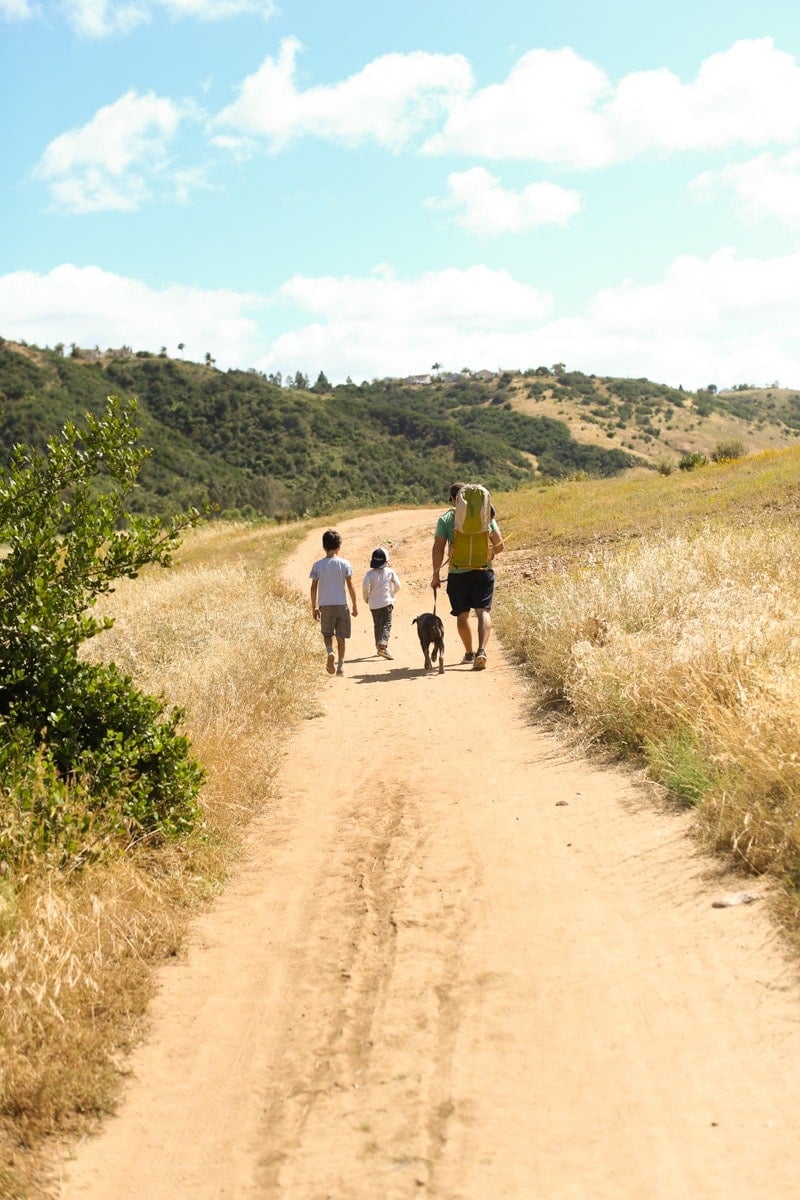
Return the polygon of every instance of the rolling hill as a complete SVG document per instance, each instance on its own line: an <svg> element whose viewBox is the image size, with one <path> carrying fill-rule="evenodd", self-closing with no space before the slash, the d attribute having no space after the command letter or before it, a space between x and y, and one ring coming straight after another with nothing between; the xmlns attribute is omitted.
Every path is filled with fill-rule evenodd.
<svg viewBox="0 0 800 1200"><path fill-rule="evenodd" d="M720 441L738 440L747 450L786 445L800 437L800 393L742 388L718 396L714 389L691 393L642 380L599 378L557 367L525 371L435 376L421 380L385 379L331 387L322 375L313 387L283 386L255 371L217 371L212 363L198 364L143 352L46 349L0 340L0 464L7 463L13 444L41 445L68 421L102 409L108 393L136 398L143 442L154 451L141 474L136 506L141 512L169 514L192 505L214 504L223 514L290 519L350 507L429 503L441 500L452 477L479 477L495 490L509 490L539 478L616 475L634 468L652 468L691 452L710 453Z"/></svg>

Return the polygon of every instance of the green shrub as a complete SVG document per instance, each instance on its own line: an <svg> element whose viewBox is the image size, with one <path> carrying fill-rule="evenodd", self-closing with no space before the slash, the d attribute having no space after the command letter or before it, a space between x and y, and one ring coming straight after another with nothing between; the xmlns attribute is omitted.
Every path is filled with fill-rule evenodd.
<svg viewBox="0 0 800 1200"><path fill-rule="evenodd" d="M684 471L691 471L704 466L708 465L708 458L703 454L699 452L692 452L682 456L678 464L679 468Z"/></svg>
<svg viewBox="0 0 800 1200"><path fill-rule="evenodd" d="M18 867L28 853L45 852L73 865L95 854L109 838L172 837L188 830L197 820L196 798L203 774L178 730L181 712L166 713L161 700L145 695L112 664L90 663L79 657L81 645L113 624L108 618L94 618L88 611L119 577L134 578L145 563L169 565L182 528L199 515L191 512L164 527L159 520L130 517L126 503L147 452L137 446L133 404L123 405L112 396L102 417L87 415L83 429L69 422L44 452L17 447L8 472L0 477L0 539L9 547L0 565L0 720L4 743L0 769L3 781L0 857Z"/></svg>

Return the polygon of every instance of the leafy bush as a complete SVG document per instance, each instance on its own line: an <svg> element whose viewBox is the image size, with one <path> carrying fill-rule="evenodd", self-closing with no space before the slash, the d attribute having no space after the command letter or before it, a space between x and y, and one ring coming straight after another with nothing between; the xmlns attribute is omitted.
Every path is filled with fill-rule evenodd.
<svg viewBox="0 0 800 1200"><path fill-rule="evenodd" d="M196 798L203 774L177 730L181 712L166 713L160 700L143 694L113 665L84 662L79 653L82 644L113 624L110 619L91 616L88 609L122 577L134 578L145 563L169 564L181 530L199 515L189 512L165 527L159 520L130 517L126 504L147 451L136 446L135 406L110 397L103 417L87 414L83 429L69 421L44 451L16 447L8 472L0 478L0 539L9 547L0 564L0 718L5 738L2 760L4 828L0 829L0 856L19 865L25 853L56 848L62 862L82 862L110 837L174 836L189 829L197 820Z"/></svg>
<svg viewBox="0 0 800 1200"><path fill-rule="evenodd" d="M699 452L692 452L682 456L678 464L679 468L684 471L691 471L704 466L708 465L708 458L703 454Z"/></svg>

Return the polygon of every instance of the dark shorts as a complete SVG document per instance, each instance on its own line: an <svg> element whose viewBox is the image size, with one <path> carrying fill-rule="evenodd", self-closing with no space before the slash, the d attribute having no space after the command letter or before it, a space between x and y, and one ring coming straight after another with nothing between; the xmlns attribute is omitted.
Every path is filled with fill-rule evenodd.
<svg viewBox="0 0 800 1200"><path fill-rule="evenodd" d="M349 609L347 605L327 605L320 608L320 625L322 636L329 638L334 636L338 638L347 639L351 636L351 618Z"/></svg>
<svg viewBox="0 0 800 1200"><path fill-rule="evenodd" d="M452 615L457 616L472 609L490 610L492 605L495 576L492 569L448 574L446 589L451 606Z"/></svg>

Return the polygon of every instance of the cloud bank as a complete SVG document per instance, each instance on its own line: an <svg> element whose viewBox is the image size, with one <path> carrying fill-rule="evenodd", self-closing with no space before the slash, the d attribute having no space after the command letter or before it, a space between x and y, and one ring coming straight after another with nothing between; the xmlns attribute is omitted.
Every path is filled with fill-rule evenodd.
<svg viewBox="0 0 800 1200"><path fill-rule="evenodd" d="M722 387L746 381L762 384L800 379L800 349L795 332L800 324L800 251L764 261L739 257L728 247L704 259L687 255L675 260L660 280L644 286L626 282L598 291L581 314L558 314L553 297L503 270L483 266L427 272L415 278L400 278L385 264L365 277L292 277L270 296L172 286L159 289L94 268L63 265L44 275L20 271L0 277L0 327L8 338L47 346L60 342L104 348L124 344L157 352L163 344L173 356L184 341L186 357L200 362L210 352L219 367L327 374L334 382L425 372L437 361L449 369L524 369L560 361L575 369L607 375L641 377L692 389L713 382ZM265 316L291 324L291 330L272 335L261 325Z"/></svg>
<svg viewBox="0 0 800 1200"><path fill-rule="evenodd" d="M0 276L0 328L6 338L44 346L74 343L84 348L129 346L157 353L163 345L175 356L178 344L184 342L186 358L201 362L208 352L223 366L250 366L263 350L255 315L264 302L256 295L225 290L205 290L174 284L158 289L98 268L63 264L45 274L29 271L19 271Z"/></svg>

